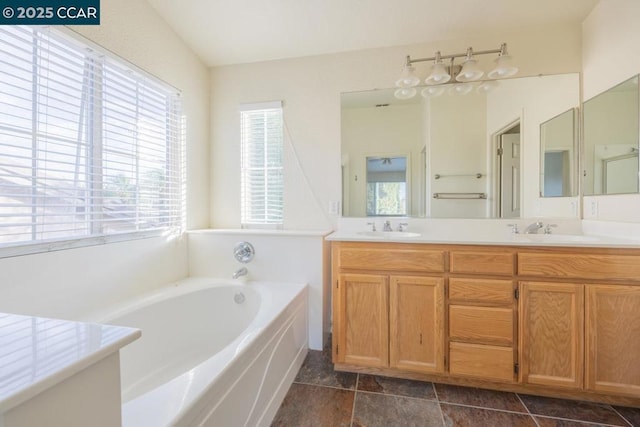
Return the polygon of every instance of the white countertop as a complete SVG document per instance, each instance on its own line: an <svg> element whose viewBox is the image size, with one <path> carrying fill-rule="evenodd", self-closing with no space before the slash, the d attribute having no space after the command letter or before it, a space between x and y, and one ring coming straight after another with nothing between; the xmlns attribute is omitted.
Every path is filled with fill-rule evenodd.
<svg viewBox="0 0 640 427"><path fill-rule="evenodd" d="M389 242L402 243L458 244L463 245L497 245L520 246L536 246L543 247L548 246L610 248L640 248L640 240L619 238L615 237L577 234L573 235L567 234L525 234L497 233L493 235L482 233L461 235L457 233L430 232L420 233L416 237L408 233L406 238L397 232L386 235L383 231L374 236L369 235L362 231L339 230L327 236L326 240L333 241Z"/></svg>
<svg viewBox="0 0 640 427"><path fill-rule="evenodd" d="M640 248L640 223L623 223L565 218L531 218L495 219L376 217L348 217L339 219L337 230L325 238L330 241L349 241L472 245L496 245L542 247L548 246L561 247L624 248ZM527 234L524 230L537 223L543 224L537 230L539 234ZM384 222L389 224L393 232L383 232ZM512 233L515 224L519 230L518 234ZM378 231L372 234L372 222ZM549 227L551 234L542 233ZM405 232L398 232L401 224Z"/></svg>
<svg viewBox="0 0 640 427"><path fill-rule="evenodd" d="M132 328L36 317L12 314L0 313L0 414L13 408L111 354L140 337L140 330Z"/></svg>

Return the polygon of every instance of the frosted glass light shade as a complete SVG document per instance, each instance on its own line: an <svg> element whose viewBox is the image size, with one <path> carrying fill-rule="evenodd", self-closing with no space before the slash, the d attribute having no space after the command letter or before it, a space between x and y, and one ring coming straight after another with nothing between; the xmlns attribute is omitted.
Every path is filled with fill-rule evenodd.
<svg viewBox="0 0 640 427"><path fill-rule="evenodd" d="M431 74L426 78L425 83L428 85L433 85L447 83L451 78L450 74L444 64L440 62L438 62L433 65Z"/></svg>
<svg viewBox="0 0 640 427"><path fill-rule="evenodd" d="M430 86L425 88L421 91L421 93L422 97L426 98L430 98L439 96L444 93L444 92L446 88L445 86Z"/></svg>
<svg viewBox="0 0 640 427"><path fill-rule="evenodd" d="M475 59L466 59L463 63L460 73L456 77L457 82L466 82L479 80L484 75L484 71L479 68Z"/></svg>
<svg viewBox="0 0 640 427"><path fill-rule="evenodd" d="M449 90L450 95L466 95L472 91L474 86L473 84L469 83L462 83L460 84L456 84L452 86Z"/></svg>
<svg viewBox="0 0 640 427"><path fill-rule="evenodd" d="M480 94L485 93L487 93L491 91L499 85L497 81L484 81L476 90L476 92Z"/></svg>
<svg viewBox="0 0 640 427"><path fill-rule="evenodd" d="M406 63L403 68L402 73L399 79L395 83L397 87L404 88L408 88L416 86L420 83L420 79L416 76L414 67Z"/></svg>
<svg viewBox="0 0 640 427"><path fill-rule="evenodd" d="M398 99L409 99L413 97L417 94L417 90L412 87L408 87L410 88L401 88L397 89L394 93L394 96Z"/></svg>
<svg viewBox="0 0 640 427"><path fill-rule="evenodd" d="M518 68L512 64L512 59L510 55L500 55L495 61L496 67L487 74L488 78L494 79L501 78L509 77L514 75L518 72Z"/></svg>

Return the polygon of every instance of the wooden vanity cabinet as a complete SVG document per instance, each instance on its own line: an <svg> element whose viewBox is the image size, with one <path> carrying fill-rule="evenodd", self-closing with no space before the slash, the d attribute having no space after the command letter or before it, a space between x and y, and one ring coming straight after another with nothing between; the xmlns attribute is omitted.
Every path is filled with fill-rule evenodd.
<svg viewBox="0 0 640 427"><path fill-rule="evenodd" d="M640 282L640 255L637 250L577 249L558 248L533 251L522 250L518 256L518 275L535 277L535 281L521 281L521 301L522 325L520 333L522 344L522 381L526 384L538 384L610 395L629 396L640 399Z"/></svg>
<svg viewBox="0 0 640 427"><path fill-rule="evenodd" d="M520 282L520 303L521 377L523 383L572 389L581 389L583 385L583 376L584 344L583 337L584 321L584 286L580 284L566 283Z"/></svg>
<svg viewBox="0 0 640 427"><path fill-rule="evenodd" d="M444 279L440 277L400 276L390 276L390 317L389 321L390 327L389 347L390 353L390 367L410 371L428 373L444 373Z"/></svg>
<svg viewBox="0 0 640 427"><path fill-rule="evenodd" d="M515 262L515 252L508 249L483 248L481 251L452 249L450 253L450 267L447 304L448 316L448 333L449 375L509 383L517 381L516 371L517 349L517 309L513 278Z"/></svg>
<svg viewBox="0 0 640 427"><path fill-rule="evenodd" d="M586 328L586 388L591 391L640 397L640 286L608 285L591 284L586 286L585 320Z"/></svg>
<svg viewBox="0 0 640 427"><path fill-rule="evenodd" d="M339 279L334 280L333 357L335 363L375 368L390 368L422 373L440 373L444 371L444 273L445 255L442 250L426 248L422 245L398 244L370 244L354 242L334 242L332 246L333 276Z"/></svg>
<svg viewBox="0 0 640 427"><path fill-rule="evenodd" d="M333 306L333 358L335 369L518 392L640 406L640 249L448 245L369 242L332 242Z"/></svg>
<svg viewBox="0 0 640 427"><path fill-rule="evenodd" d="M388 277L382 275L360 274L340 274L336 287L338 292L334 294L334 319L339 319L334 325L334 360L338 362L369 367L388 367Z"/></svg>

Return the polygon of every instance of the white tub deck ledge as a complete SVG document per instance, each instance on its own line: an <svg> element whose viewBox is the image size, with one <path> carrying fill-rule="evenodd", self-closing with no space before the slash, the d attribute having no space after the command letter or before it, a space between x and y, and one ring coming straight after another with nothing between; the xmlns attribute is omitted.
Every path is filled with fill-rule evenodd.
<svg viewBox="0 0 640 427"><path fill-rule="evenodd" d="M13 314L0 313L0 427L29 427L38 426L59 427L112 427L121 425L120 371L119 350L141 336L140 330L132 328L36 317Z"/></svg>

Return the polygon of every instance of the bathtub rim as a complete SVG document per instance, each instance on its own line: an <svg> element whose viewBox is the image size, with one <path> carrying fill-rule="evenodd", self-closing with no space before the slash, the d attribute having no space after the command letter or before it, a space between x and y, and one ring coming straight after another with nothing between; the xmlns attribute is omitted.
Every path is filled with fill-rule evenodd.
<svg viewBox="0 0 640 427"><path fill-rule="evenodd" d="M233 361L245 355L255 341L261 337L261 333L273 325L287 308L303 304L308 307L309 284L267 281L249 281L224 279L207 277L189 277L169 284L110 307L92 316L93 321L109 324L109 320L113 320L149 306L175 297L211 288L237 286L239 291L246 288L254 288L258 290L270 288L279 290L288 294L285 304L282 300L279 312L274 312L274 307L265 307L262 301L256 315L245 329L227 346L222 350L161 385L126 402L122 402L124 423L125 406L141 405L142 410L151 406L158 405L157 401L170 402L180 395L183 402L175 407L166 406L163 418L167 423L186 417L198 404L198 397L202 396L213 384L229 370ZM208 380L194 386L185 384L185 378L194 372L196 376L203 373ZM225 362L221 367L219 362Z"/></svg>
<svg viewBox="0 0 640 427"><path fill-rule="evenodd" d="M140 294L136 294L125 300L117 302L99 310L96 310L83 316L79 321L91 323L107 324L114 319L121 317L154 304L179 296L214 287L231 287L238 286L239 292L245 286L249 288L263 285L270 286L295 286L308 287L307 283L294 283L286 282L247 280L243 278L237 279L229 279L209 277L185 277Z"/></svg>

